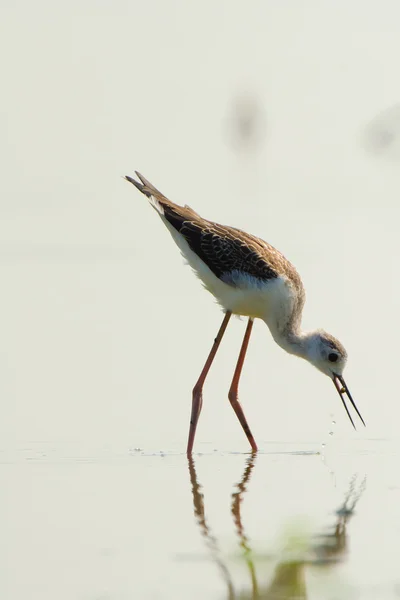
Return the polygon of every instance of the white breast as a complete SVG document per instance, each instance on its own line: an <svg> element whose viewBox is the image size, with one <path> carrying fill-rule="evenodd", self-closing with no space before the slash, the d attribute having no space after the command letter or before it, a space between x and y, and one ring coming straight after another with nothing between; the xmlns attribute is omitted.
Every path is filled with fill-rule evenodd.
<svg viewBox="0 0 400 600"><path fill-rule="evenodd" d="M234 314L264 319L272 332L283 328L290 318L293 311L295 297L293 289L288 280L285 276L280 276L265 283L240 271L235 271L229 275L230 284L216 277L206 264L193 252L185 238L160 214L161 218L168 229L184 257L208 291L213 294L220 305Z"/></svg>

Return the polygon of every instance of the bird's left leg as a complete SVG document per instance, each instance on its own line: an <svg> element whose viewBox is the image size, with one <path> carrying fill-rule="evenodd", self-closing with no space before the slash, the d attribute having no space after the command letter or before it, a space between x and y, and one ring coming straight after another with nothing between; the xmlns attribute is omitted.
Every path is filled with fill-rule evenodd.
<svg viewBox="0 0 400 600"><path fill-rule="evenodd" d="M189 433L187 449L187 455L190 456L192 452L197 425L202 406L202 393L204 382L214 359L227 326L232 314L231 311L227 311L214 342L213 346L198 380L193 389L192 398L192 407Z"/></svg>
<svg viewBox="0 0 400 600"><path fill-rule="evenodd" d="M229 392L228 396L231 404L238 418L249 441L253 452L258 450L257 446L248 424L242 408L238 400L238 390L239 382L248 345L253 325L253 319L249 318L246 330L242 344L238 360Z"/></svg>

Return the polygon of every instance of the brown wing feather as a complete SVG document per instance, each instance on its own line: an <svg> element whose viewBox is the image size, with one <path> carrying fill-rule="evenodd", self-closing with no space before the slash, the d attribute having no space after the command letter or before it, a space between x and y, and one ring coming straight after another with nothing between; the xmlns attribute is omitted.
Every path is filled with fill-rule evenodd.
<svg viewBox="0 0 400 600"><path fill-rule="evenodd" d="M141 183L128 176L125 178L148 197L153 197L160 206L163 212L163 216L186 240L191 248L204 262L217 277L222 278L228 283L234 284L229 275L234 271L238 270L264 281L273 279L283 272L288 275L296 287L302 288L301 280L296 270L286 258L271 245L257 237L232 227L222 225L204 219L188 206L180 206L172 202L139 173L135 172Z"/></svg>
<svg viewBox="0 0 400 600"><path fill-rule="evenodd" d="M255 244L249 243L230 228L208 221L191 221L183 221L179 231L185 238L192 250L197 253L215 275L228 283L234 284L229 275L234 271L239 271L265 281L278 277L278 273L264 258Z"/></svg>

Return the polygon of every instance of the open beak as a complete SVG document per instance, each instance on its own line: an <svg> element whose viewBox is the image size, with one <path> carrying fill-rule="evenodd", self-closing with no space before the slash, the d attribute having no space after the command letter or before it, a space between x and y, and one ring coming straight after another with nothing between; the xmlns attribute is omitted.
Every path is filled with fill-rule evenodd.
<svg viewBox="0 0 400 600"><path fill-rule="evenodd" d="M342 401L343 405L352 424L355 430L356 428L348 408L346 404L344 396L346 394L364 426L366 425L355 403L345 382L343 376L335 374L333 374L333 381Z"/></svg>

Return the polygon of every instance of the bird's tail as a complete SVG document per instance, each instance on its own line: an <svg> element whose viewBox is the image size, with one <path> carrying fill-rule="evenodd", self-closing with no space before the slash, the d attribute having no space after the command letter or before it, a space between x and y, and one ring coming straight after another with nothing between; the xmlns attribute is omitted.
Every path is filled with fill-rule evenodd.
<svg viewBox="0 0 400 600"><path fill-rule="evenodd" d="M160 214L164 214L164 206L171 203L165 196L150 183L147 179L142 176L139 172L135 171L135 173L140 180L140 182L129 176L125 176L125 179L131 183L141 192L148 198L151 204Z"/></svg>
<svg viewBox="0 0 400 600"><path fill-rule="evenodd" d="M186 205L182 207L172 202L156 188L145 178L139 172L135 171L136 176L139 178L140 182L129 176L125 176L125 179L131 183L148 198L152 206L162 215L163 215L167 212L171 211L184 214L186 219L201 218L193 209Z"/></svg>
<svg viewBox="0 0 400 600"><path fill-rule="evenodd" d="M137 181L133 178L129 176L125 176L125 179L131 183L140 191L149 198L152 196L160 196L164 198L163 194L158 190L147 180L138 172L136 170L135 173L139 179L140 179L141 183Z"/></svg>

